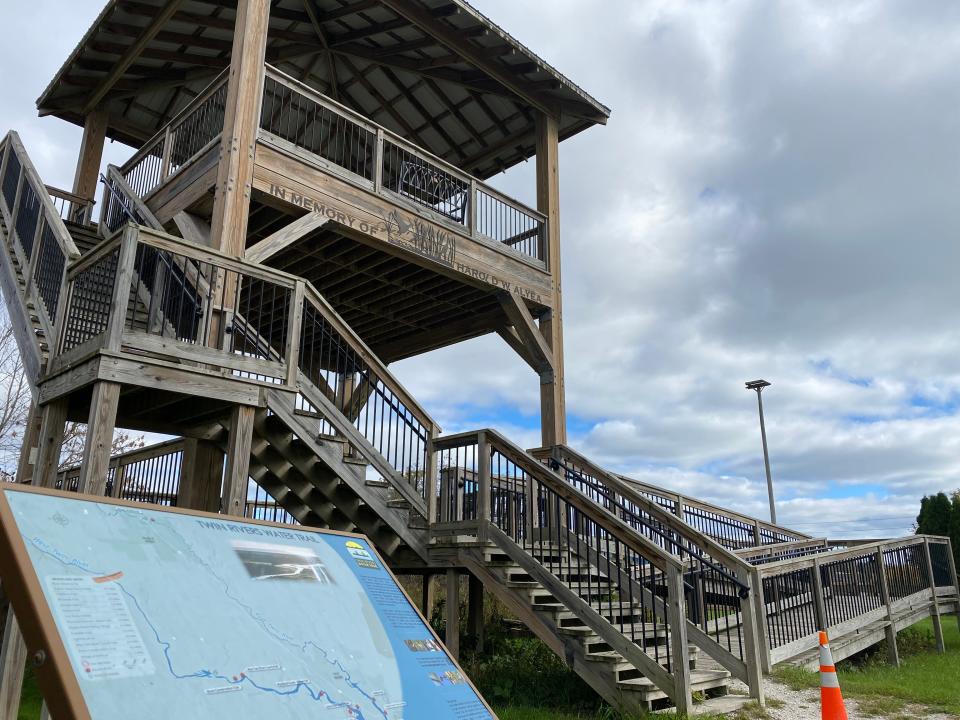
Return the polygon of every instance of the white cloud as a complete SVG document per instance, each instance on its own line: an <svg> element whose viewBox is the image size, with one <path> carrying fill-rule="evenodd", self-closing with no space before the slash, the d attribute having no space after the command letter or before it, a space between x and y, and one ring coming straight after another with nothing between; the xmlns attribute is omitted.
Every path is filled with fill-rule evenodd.
<svg viewBox="0 0 960 720"><path fill-rule="evenodd" d="M775 384L764 394L773 465L782 518L813 534L894 534L907 531L921 493L959 487L960 334L957 325L960 218L953 209L960 178L956 107L960 107L960 4L923 0L900 5L876 1L771 3L764 0L706 1L556 0L540 3L475 0L479 8L614 110L608 127L589 130L561 146L562 218L568 408L576 420L572 443L604 464L764 515L766 504L755 400L742 381L764 376ZM493 335L396 365L396 372L448 431L495 424L528 446L539 442L529 427L539 408L539 389L535 375ZM8 12L7 41L0 49L0 63L9 79L0 124L19 129L46 182L69 187L80 130L61 122L35 119L34 100L101 7L99 0L68 3L39 0L28 9ZM532 161L495 181L526 202L533 202ZM112 145L108 158L120 161L124 149ZM57 23L38 32L38 15Z"/></svg>

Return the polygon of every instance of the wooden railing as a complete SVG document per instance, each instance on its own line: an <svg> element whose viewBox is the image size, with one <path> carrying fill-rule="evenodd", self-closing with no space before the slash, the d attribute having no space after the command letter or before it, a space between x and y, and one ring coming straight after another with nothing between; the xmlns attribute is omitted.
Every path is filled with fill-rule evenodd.
<svg viewBox="0 0 960 720"><path fill-rule="evenodd" d="M751 565L716 541L685 522L617 477L566 446L557 446L549 450L535 450L531 454L553 470L568 483L685 565L684 582L690 640L751 687L754 694L760 690L760 659L751 593Z"/></svg>
<svg viewBox="0 0 960 720"><path fill-rule="evenodd" d="M0 203L10 236L10 246L26 284L22 291L17 289L25 308L28 301L32 302L38 316L41 329L47 342L52 342L55 337L55 325L63 294L64 270L67 264L81 256L51 198L48 188L41 181L16 132L10 130L0 146L2 157L0 164Z"/></svg>
<svg viewBox="0 0 960 720"><path fill-rule="evenodd" d="M132 501L172 506L179 505L181 484L185 475L183 463L186 441L182 438L175 439L115 455L110 459L105 495ZM244 513L245 517L288 524L298 524L296 520L251 478L249 482ZM58 472L55 488L76 492L79 486L80 465L73 465Z"/></svg>
<svg viewBox="0 0 960 720"><path fill-rule="evenodd" d="M66 277L66 310L56 334L59 343L49 371L57 372L97 352L133 353L188 365L191 372L297 390L301 412L317 415L320 433L342 436L401 492L421 514L427 515L427 469L431 460L430 443L440 428L386 367L309 283L259 264L246 262L132 223L69 268ZM116 207L136 209L137 200L128 198L122 178L115 177Z"/></svg>
<svg viewBox="0 0 960 720"><path fill-rule="evenodd" d="M226 71L219 76L170 121L166 126L144 144L137 153L120 168L120 174L139 197L145 199L157 188L213 145L219 139L223 128L227 86Z"/></svg>
<svg viewBox="0 0 960 720"><path fill-rule="evenodd" d="M897 613L921 601L935 619L934 628L941 646L943 641L936 598L946 595L958 598L957 577L949 538L929 536L912 536L902 539L859 543L847 549L825 551L801 557L764 563L755 568L762 590L759 603L763 617L767 652L766 667L813 650L818 645L817 630L829 630L832 639L840 639L876 621L894 622Z"/></svg>
<svg viewBox="0 0 960 720"><path fill-rule="evenodd" d="M475 535L478 539L494 543L607 643L672 699L680 712L690 708L690 685L685 574L705 569L689 556L679 558L634 529L619 511L613 512L491 429L437 438L435 442L439 502L432 530L434 537ZM602 597L599 613L594 601Z"/></svg>
<svg viewBox="0 0 960 720"><path fill-rule="evenodd" d="M70 222L82 225L87 225L91 222L93 209L95 203L93 198L84 198L71 192L47 185L46 189L56 210L64 221Z"/></svg>
<svg viewBox="0 0 960 720"><path fill-rule="evenodd" d="M331 172L402 205L408 205L415 212L473 238L508 248L522 258L544 264L548 255L545 215L501 193L468 174L293 78L267 65L261 119L261 136L288 148Z"/></svg>
<svg viewBox="0 0 960 720"><path fill-rule="evenodd" d="M807 540L810 536L739 513L733 510L693 499L619 474L620 479L632 486L649 498L728 549L737 550L764 545Z"/></svg>

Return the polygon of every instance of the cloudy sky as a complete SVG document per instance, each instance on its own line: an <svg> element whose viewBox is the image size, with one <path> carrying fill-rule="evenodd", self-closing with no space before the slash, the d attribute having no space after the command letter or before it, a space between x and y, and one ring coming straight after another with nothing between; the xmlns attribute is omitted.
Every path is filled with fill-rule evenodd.
<svg viewBox="0 0 960 720"><path fill-rule="evenodd" d="M921 494L960 488L960 342L955 315L960 299L957 194L960 189L960 4L928 0L893 2L665 0L474 0L481 10L614 110L609 126L589 131L561 145L562 228L568 407L571 445L615 470L765 517L766 497L755 397L742 382L762 376L774 384L763 394L780 521L812 535L887 536L909 532ZM34 101L101 7L101 0L36 0L27 7L2 0L8 24L0 53L5 79L0 126L19 130L46 183L70 187L80 131L60 121L35 118ZM494 335L398 364L395 371L449 432L493 425L527 446L538 445L538 379ZM497 184L523 199L533 196L532 162L497 179ZM122 162L129 150L113 144L105 161Z"/></svg>

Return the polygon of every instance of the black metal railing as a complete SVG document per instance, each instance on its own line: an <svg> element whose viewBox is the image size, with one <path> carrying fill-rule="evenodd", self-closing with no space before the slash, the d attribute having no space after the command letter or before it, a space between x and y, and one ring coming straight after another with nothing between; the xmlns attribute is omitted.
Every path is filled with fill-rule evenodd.
<svg viewBox="0 0 960 720"><path fill-rule="evenodd" d="M662 507L673 512L689 525L729 550L739 550L763 545L808 540L808 536L777 525L773 525L709 503L698 501L619 474L619 478Z"/></svg>
<svg viewBox="0 0 960 720"><path fill-rule="evenodd" d="M66 353L106 333L112 309L113 294L119 255L119 245L114 245L110 250L98 253L79 265L70 269L67 276L67 298L68 308L64 317L64 323L59 342L59 353Z"/></svg>
<svg viewBox="0 0 960 720"><path fill-rule="evenodd" d="M749 567L745 563L691 530L665 509L638 493L631 493L629 487L566 448L558 447L553 455L541 457L573 487L619 518L637 532L668 553L678 558L685 565L684 580L686 596L687 619L700 628L718 644L740 660L746 660L743 626L743 609L750 595L750 586L744 581Z"/></svg>
<svg viewBox="0 0 960 720"><path fill-rule="evenodd" d="M669 672L674 662L670 624L665 601L670 596L664 562L681 564L627 527L614 515L576 488L570 486L533 458L526 455L490 430L436 439L439 531L449 529L457 534L473 531L483 536L483 523L490 523L585 604ZM543 599L547 607L561 600Z"/></svg>
<svg viewBox="0 0 960 720"><path fill-rule="evenodd" d="M377 138L376 130L354 118L349 118L275 78L268 76L265 80L260 128L323 159L336 166L347 170L369 181L373 180Z"/></svg>
<svg viewBox="0 0 960 720"><path fill-rule="evenodd" d="M222 133L225 113L227 82L225 75L221 74L182 110L156 135L145 143L137 153L120 168L120 173L126 183L138 197L145 198L213 143Z"/></svg>
<svg viewBox="0 0 960 720"><path fill-rule="evenodd" d="M814 568L811 566L763 577L762 582L763 599L765 607L766 632L768 645L771 649L787 645L815 633L819 629L813 600L814 594Z"/></svg>
<svg viewBox="0 0 960 720"><path fill-rule="evenodd" d="M260 126L263 133L273 141L311 155L322 165L392 200L407 203L429 212L424 214L453 226L466 235L507 247L525 257L545 263L547 255L546 218L540 213L502 194L466 173L272 67L267 66Z"/></svg>
<svg viewBox="0 0 960 720"><path fill-rule="evenodd" d="M304 300L301 321L299 353L299 368L302 374L335 409L340 415L345 417L370 445L421 498L427 498L427 488L424 480L429 460L429 444L434 424L411 400L387 371L349 330L329 306L311 288ZM301 395L299 401L301 409L318 413L321 434L337 435L337 429L324 414L324 410Z"/></svg>

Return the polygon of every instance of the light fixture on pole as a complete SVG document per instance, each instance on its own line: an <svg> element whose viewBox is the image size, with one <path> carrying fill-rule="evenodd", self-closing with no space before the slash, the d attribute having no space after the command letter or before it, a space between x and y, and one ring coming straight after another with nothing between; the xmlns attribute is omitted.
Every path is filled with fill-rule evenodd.
<svg viewBox="0 0 960 720"><path fill-rule="evenodd" d="M770 516L772 524L777 524L774 495L764 420L762 397L762 392L764 388L769 387L771 383L761 379L750 381L745 383L746 389L756 391L758 400L759 415L761 435L765 467L769 502Z"/></svg>

